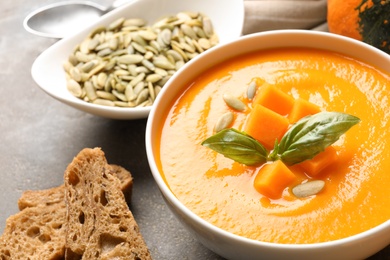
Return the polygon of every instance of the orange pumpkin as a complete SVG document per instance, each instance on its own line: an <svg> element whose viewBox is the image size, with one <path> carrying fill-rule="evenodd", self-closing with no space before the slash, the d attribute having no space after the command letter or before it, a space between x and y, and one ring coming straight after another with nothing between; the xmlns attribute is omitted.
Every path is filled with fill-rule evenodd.
<svg viewBox="0 0 390 260"><path fill-rule="evenodd" d="M328 13L327 18L329 30L330 32L346 36L363 41L385 52L390 54L390 0L328 0Z"/></svg>

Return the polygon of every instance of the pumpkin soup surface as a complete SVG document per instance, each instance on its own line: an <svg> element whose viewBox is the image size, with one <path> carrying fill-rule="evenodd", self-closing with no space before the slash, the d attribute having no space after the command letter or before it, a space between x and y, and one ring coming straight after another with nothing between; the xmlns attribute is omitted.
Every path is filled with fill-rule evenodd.
<svg viewBox="0 0 390 260"><path fill-rule="evenodd" d="M186 90L173 104L162 121L160 141L155 152L158 164L164 179L176 197L192 211L214 225L232 233L252 239L278 243L312 243L329 241L347 237L369 229L390 219L390 202L389 198L390 176L390 102L387 97L390 90L390 76L370 66L351 58L330 52L310 49L290 48L263 51L235 58L218 65L190 82ZM242 131L252 107L245 93L252 80L274 85L295 99L302 98L320 107L322 111L344 112L359 117L362 121L344 134L333 146L337 150L338 160L313 178L325 181L325 188L318 194L304 198L297 198L292 195L290 188L285 189L280 199L270 199L257 192L253 185L259 167L243 165L201 145L202 141L214 134L215 122L226 112L233 111L235 117L231 127ZM235 111L227 106L223 99L224 92L239 97L247 104L247 108L242 112ZM290 167L298 178L298 182L308 178L304 171L298 165Z"/></svg>

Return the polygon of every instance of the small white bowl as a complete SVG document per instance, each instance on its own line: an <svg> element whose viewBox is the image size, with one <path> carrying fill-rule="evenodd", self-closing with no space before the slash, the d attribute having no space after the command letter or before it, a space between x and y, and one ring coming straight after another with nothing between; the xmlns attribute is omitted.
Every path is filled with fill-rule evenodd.
<svg viewBox="0 0 390 260"><path fill-rule="evenodd" d="M64 103L78 109L95 115L113 119L133 119L146 118L152 107L131 108L108 107L89 103L72 96L66 87L65 73L63 67L64 62L72 52L75 46L81 42L94 28L103 25L107 25L112 22L121 17L132 18L142 18L146 20L151 24L161 17L168 15L173 15L182 11L188 11L201 12L210 17L216 32L219 37L220 43L225 43L241 37L244 20L244 4L243 0L199 0L193 1L171 0L134 0L129 3L114 10L103 16L95 23L76 33L72 36L62 39L43 52L35 61L32 66L31 72L34 80L47 94Z"/></svg>
<svg viewBox="0 0 390 260"><path fill-rule="evenodd" d="M180 72L173 76L166 84L156 101L148 118L146 133L146 150L149 163L153 176L169 207L187 229L191 231L202 244L218 254L228 259L317 259L364 259L379 251L390 244L390 220L365 232L346 238L334 241L310 244L280 244L257 241L238 236L216 227L198 216L187 208L169 189L157 167L155 154L157 150L160 125L165 113L173 102L188 85L182 83L187 82L213 66L233 57L265 49L281 47L299 47L316 48L339 52L348 56L357 58L390 73L390 56L364 43L344 37L328 33L310 31L290 30L281 30L261 33L244 36L233 42L218 46L206 53L197 57L185 65Z"/></svg>

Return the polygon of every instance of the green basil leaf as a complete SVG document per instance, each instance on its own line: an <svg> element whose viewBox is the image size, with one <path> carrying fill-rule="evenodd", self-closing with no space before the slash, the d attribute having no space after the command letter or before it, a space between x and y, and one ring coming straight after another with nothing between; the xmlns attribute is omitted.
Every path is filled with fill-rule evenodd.
<svg viewBox="0 0 390 260"><path fill-rule="evenodd" d="M211 149L223 155L228 158L232 159L237 162L247 165L251 166L261 164L267 162L267 150L256 140L250 136L244 133L237 130L230 128L232 129L225 129L208 138L202 142L202 145Z"/></svg>
<svg viewBox="0 0 390 260"><path fill-rule="evenodd" d="M322 112L309 116L303 118L293 125L285 134L279 144L278 151L281 160L287 164L292 165L310 159L338 140L340 136L350 129L351 127L360 122L360 119L354 116L348 114L335 112Z"/></svg>

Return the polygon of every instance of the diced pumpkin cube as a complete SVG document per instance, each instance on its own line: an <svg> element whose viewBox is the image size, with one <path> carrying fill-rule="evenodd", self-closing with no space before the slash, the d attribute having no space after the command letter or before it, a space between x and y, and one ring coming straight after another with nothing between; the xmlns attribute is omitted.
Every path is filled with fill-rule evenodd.
<svg viewBox="0 0 390 260"><path fill-rule="evenodd" d="M289 115L288 114L288 118L291 124L295 123L296 122L302 118L306 116L315 114L321 112L320 108L316 105L304 99L300 98L299 98L294 101L294 104Z"/></svg>
<svg viewBox="0 0 390 260"><path fill-rule="evenodd" d="M322 152L318 154L314 157L311 159L304 161L299 164L304 170L307 174L311 176L315 176L317 175L323 170L330 165L336 161L338 157L336 149L332 146L329 146Z"/></svg>
<svg viewBox="0 0 390 260"><path fill-rule="evenodd" d="M263 195L269 198L273 199L277 199L281 197L284 189L293 182L296 178L295 174L282 162L282 161L278 160L271 163L263 165L258 172L254 180L254 186L257 191Z"/></svg>
<svg viewBox="0 0 390 260"><path fill-rule="evenodd" d="M280 141L282 137L287 130L289 123L288 119L273 111L265 107L260 105L256 105L252 110L247 119L244 131L251 136L256 139L261 143L267 148L272 148L274 145L276 139Z"/></svg>
<svg viewBox="0 0 390 260"><path fill-rule="evenodd" d="M265 83L257 90L257 93L254 99L253 104L259 104L281 115L288 115L293 107L294 101L292 97L276 87L276 86Z"/></svg>

